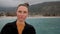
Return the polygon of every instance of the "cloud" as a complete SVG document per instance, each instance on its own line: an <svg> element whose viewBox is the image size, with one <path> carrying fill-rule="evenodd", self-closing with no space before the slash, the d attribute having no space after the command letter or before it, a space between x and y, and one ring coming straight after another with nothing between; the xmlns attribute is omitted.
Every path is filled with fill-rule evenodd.
<svg viewBox="0 0 60 34"><path fill-rule="evenodd" d="M10 7L14 7L18 5L18 4L23 2L23 1L11 0L0 0L0 6Z"/></svg>
<svg viewBox="0 0 60 34"><path fill-rule="evenodd" d="M34 4L45 2L56 1L60 1L60 0L30 0L29 2L31 5Z"/></svg>
<svg viewBox="0 0 60 34"><path fill-rule="evenodd" d="M0 0L0 8L1 6L4 7L16 7L18 4L28 2L30 5L39 3L51 1L60 1L60 0Z"/></svg>

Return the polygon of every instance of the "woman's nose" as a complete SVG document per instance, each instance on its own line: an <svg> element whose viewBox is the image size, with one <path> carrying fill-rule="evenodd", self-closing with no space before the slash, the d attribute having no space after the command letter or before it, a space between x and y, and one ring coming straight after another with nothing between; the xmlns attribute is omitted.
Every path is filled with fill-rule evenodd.
<svg viewBox="0 0 60 34"><path fill-rule="evenodd" d="M21 15L24 15L23 11L22 13L21 11Z"/></svg>

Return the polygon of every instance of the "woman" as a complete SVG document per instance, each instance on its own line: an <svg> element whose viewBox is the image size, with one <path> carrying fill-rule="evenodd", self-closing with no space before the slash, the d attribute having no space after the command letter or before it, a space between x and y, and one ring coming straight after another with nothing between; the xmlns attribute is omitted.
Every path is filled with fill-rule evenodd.
<svg viewBox="0 0 60 34"><path fill-rule="evenodd" d="M11 23L6 24L1 31L1 34L36 34L34 27L31 25L26 23L25 20L28 15L29 10L28 9L29 5L26 3L24 4L22 4L18 5L16 13L17 15L17 20Z"/></svg>

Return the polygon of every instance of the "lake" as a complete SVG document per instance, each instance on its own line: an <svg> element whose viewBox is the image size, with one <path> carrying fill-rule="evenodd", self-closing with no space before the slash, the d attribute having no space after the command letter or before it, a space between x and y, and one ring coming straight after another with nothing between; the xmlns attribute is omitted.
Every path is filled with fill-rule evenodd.
<svg viewBox="0 0 60 34"><path fill-rule="evenodd" d="M28 18L27 17L26 22L34 26L35 30L36 30L36 34L60 34L60 18ZM12 22L16 20L16 18L12 18L8 17L9 18L3 17L5 18L0 18L0 32L1 30L6 23Z"/></svg>

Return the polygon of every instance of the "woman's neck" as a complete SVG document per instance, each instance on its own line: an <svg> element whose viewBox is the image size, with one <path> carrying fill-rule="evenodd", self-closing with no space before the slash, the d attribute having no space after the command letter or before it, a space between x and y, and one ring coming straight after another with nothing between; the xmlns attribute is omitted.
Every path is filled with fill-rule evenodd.
<svg viewBox="0 0 60 34"><path fill-rule="evenodd" d="M17 24L18 33L21 34L22 34L25 24L25 22L23 21L18 21L17 19L16 26Z"/></svg>
<svg viewBox="0 0 60 34"><path fill-rule="evenodd" d="M25 25L25 23L26 22L22 21L17 20L17 23L20 24Z"/></svg>

